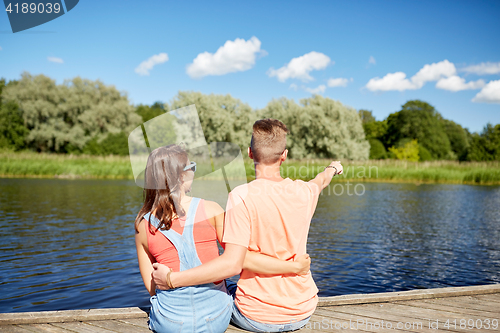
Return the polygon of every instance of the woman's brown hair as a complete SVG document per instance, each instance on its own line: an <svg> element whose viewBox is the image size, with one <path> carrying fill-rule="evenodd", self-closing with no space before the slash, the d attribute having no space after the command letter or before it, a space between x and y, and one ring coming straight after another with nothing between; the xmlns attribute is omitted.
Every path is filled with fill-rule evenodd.
<svg viewBox="0 0 500 333"><path fill-rule="evenodd" d="M175 144L157 148L150 153L145 171L145 182L143 194L144 203L135 220L135 229L138 233L138 225L147 213L155 211L154 215L160 222L158 229L165 230L170 230L172 223L172 219L184 216L185 212L180 203L184 169L187 164L188 158L187 152L179 146ZM151 231L151 223L149 220L149 227Z"/></svg>

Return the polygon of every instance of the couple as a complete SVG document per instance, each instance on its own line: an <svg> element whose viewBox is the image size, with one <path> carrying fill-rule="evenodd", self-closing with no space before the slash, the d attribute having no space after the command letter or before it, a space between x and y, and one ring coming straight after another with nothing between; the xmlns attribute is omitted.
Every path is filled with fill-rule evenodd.
<svg viewBox="0 0 500 333"><path fill-rule="evenodd" d="M255 164L256 180L237 187L229 194L226 212L216 203L187 196L196 170L196 163L190 161L186 152L176 145L157 148L149 156L145 176L145 202L136 219L136 244L141 275L151 297L150 329L156 332L224 332L230 322L243 329L256 332L274 332L298 330L306 324L318 304L317 289L309 269L310 260L306 252L308 230L320 193L330 182L333 176L343 172L340 162L333 162L312 180L308 182L283 179L280 175L280 165L287 158L286 141L287 128L282 122L272 119L265 119L255 122L248 154ZM239 274L240 278L237 284L225 279ZM224 248L224 253L218 256L217 239Z"/></svg>

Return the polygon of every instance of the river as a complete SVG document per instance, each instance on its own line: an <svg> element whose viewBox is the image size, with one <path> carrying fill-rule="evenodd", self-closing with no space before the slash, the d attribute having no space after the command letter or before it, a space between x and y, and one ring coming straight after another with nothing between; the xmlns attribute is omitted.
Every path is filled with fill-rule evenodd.
<svg viewBox="0 0 500 333"><path fill-rule="evenodd" d="M310 229L307 252L312 256L311 268L321 296L410 290L415 289L500 283L500 186L390 184L386 183L363 183L356 186L343 183L332 186L321 194ZM150 302L138 270L134 240L134 219L141 205L142 190L131 181L109 180L0 179L0 272L0 312L15 312L137 306L147 306Z"/></svg>

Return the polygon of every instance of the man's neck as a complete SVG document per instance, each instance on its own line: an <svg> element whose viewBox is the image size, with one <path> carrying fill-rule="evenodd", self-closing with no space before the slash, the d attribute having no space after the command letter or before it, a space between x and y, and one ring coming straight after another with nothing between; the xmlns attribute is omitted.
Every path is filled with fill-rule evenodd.
<svg viewBox="0 0 500 333"><path fill-rule="evenodd" d="M280 167L281 163L277 161L277 163L271 165L267 165L256 163L254 163L256 178L257 179L265 179L273 181L278 182L282 181L283 179L280 174Z"/></svg>

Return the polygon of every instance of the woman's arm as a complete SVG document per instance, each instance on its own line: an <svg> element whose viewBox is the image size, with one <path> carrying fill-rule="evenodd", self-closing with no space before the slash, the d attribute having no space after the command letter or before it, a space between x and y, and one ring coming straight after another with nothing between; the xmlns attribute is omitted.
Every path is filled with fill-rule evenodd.
<svg viewBox="0 0 500 333"><path fill-rule="evenodd" d="M269 256L251 251L247 251L243 265L243 268L261 274L305 274L309 271L310 265L310 259L308 254L298 257L297 257L295 261L288 261L282 260ZM224 211L221 206L214 202L210 201L205 201L206 212L211 224L216 230L217 234L217 238L223 249L226 245L222 242L224 219Z"/></svg>
<svg viewBox="0 0 500 333"><path fill-rule="evenodd" d="M156 291L156 286L153 280L152 276L153 268L152 264L156 262L149 252L147 244L147 239L145 222L144 220L139 223L138 228L139 232L136 232L135 236L135 240L140 272L144 283L148 291L151 296L155 295Z"/></svg>

